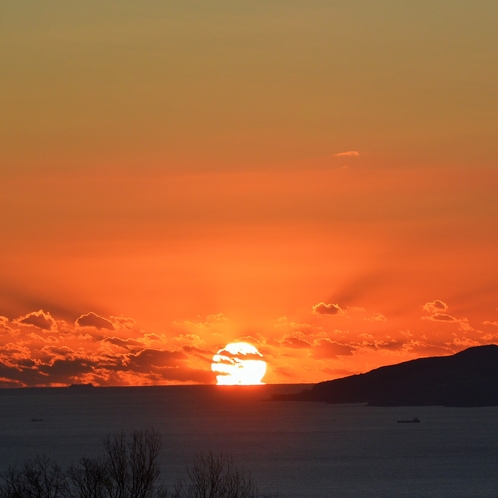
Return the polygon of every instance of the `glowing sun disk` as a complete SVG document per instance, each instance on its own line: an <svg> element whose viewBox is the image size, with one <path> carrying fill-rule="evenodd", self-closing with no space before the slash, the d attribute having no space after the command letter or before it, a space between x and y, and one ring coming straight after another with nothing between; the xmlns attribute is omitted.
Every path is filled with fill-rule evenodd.
<svg viewBox="0 0 498 498"><path fill-rule="evenodd" d="M238 343L230 343L224 348L218 351L213 357L212 370L219 374L216 376L218 385L247 385L262 384L261 380L265 374L266 370L266 364L261 353L253 346L243 341Z"/></svg>

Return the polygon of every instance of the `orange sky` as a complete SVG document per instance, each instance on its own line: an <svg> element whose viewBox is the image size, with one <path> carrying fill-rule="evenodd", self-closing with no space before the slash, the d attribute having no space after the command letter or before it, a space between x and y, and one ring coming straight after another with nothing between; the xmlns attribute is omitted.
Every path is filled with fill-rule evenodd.
<svg viewBox="0 0 498 498"><path fill-rule="evenodd" d="M0 234L0 386L51 385L86 382L104 385L215 382L210 366L212 355L229 341L244 340L258 347L268 363L266 382L316 382L421 356L452 353L472 345L498 342L498 271L497 66L495 60L497 3L488 1L382 2L253 2L165 2L104 1L77 4L53 0L45 2L0 2L0 110Z"/></svg>

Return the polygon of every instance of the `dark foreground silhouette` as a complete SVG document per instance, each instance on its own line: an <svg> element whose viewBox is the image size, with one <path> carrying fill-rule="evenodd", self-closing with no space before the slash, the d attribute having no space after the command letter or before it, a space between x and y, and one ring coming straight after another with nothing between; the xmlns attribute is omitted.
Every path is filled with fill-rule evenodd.
<svg viewBox="0 0 498 498"><path fill-rule="evenodd" d="M274 395L272 399L279 401L314 401L332 403L366 403L371 406L438 406L465 407L498 406L498 345L488 345L470 348L451 356L422 358L376 369L366 373L320 383L309 389L296 394Z"/></svg>
<svg viewBox="0 0 498 498"><path fill-rule="evenodd" d="M128 435L123 432L108 436L103 440L104 451L101 456L94 458L82 457L79 462L64 469L57 463L44 456L38 456L31 460L27 460L20 466L13 466L0 476L0 498L278 498L276 494L260 494L250 475L239 467L235 465L232 458L224 454L198 454L186 470L187 477L178 480L171 491L167 490L160 480L160 469L157 461L161 448L161 436L156 430L134 431Z"/></svg>

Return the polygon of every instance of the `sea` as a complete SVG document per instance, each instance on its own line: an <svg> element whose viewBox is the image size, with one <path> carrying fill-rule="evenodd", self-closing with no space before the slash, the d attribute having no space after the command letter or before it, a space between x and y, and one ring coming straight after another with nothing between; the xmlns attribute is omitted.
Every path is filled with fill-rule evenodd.
<svg viewBox="0 0 498 498"><path fill-rule="evenodd" d="M271 401L272 394L297 392L309 386L297 385L262 385L258 386L187 386L48 388L0 389L0 471L41 454L65 466L85 456L93 457L103 453L102 439L108 434L153 428L161 433L163 445L160 461L162 479L169 487L186 474L186 469L198 452L230 455L238 466L250 474L262 493L279 493L280 498L325 498L334 497L411 498L434 497L485 498L498 497L498 407L468 408L431 407L371 407L361 404L338 405L310 402ZM397 423L417 417L421 423Z"/></svg>

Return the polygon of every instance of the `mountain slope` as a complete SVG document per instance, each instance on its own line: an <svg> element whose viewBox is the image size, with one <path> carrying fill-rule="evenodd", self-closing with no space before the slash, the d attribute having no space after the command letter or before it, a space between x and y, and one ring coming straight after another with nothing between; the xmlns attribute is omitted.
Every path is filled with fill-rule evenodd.
<svg viewBox="0 0 498 498"><path fill-rule="evenodd" d="M382 367L363 374L356 375L317 384L310 389L297 394L287 395L274 395L274 400L317 401L332 403L366 403L372 406L429 406L433 405L454 406L498 406L498 345L489 345L470 348L451 356L422 358L394 365Z"/></svg>

